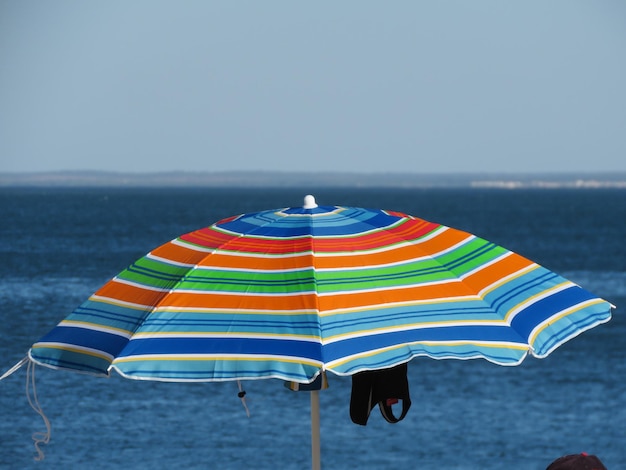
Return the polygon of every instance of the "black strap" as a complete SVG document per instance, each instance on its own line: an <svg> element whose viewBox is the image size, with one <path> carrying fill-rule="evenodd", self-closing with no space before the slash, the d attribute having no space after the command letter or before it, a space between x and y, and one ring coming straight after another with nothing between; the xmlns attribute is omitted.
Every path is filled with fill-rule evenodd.
<svg viewBox="0 0 626 470"><path fill-rule="evenodd" d="M383 400L378 402L379 408L383 417L384 417L386 421L393 424L398 422L402 420L406 415L411 405L411 401L406 399L402 400L402 412L400 416L396 418L392 409L392 405L398 402L393 403L389 400Z"/></svg>
<svg viewBox="0 0 626 470"><path fill-rule="evenodd" d="M371 411L377 404L383 417L390 423L397 423L405 417L411 405L407 376L407 363L385 369L361 372L352 376L352 391L350 405L350 415L353 422L365 426ZM402 400L402 414L397 418L392 411L392 403Z"/></svg>

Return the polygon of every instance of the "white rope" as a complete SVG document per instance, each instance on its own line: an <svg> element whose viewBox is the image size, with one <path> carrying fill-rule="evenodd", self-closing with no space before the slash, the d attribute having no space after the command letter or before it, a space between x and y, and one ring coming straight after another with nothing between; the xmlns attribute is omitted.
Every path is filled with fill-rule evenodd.
<svg viewBox="0 0 626 470"><path fill-rule="evenodd" d="M245 397L246 393L243 389L242 385L240 380L237 380L238 387L239 391L238 395L241 400L243 405L246 412L247 417L250 418L250 412L247 405Z"/></svg>
<svg viewBox="0 0 626 470"><path fill-rule="evenodd" d="M44 454L40 447L41 444L49 444L51 433L51 426L49 421L45 415L38 400L35 382L35 363L29 360L27 369L26 388L26 393L28 401L32 409L41 416L46 427L46 432L34 432L32 436L37 453L34 459L40 461L44 459Z"/></svg>
<svg viewBox="0 0 626 470"><path fill-rule="evenodd" d="M0 380L2 380L6 378L11 375L24 365L29 360L28 356L26 356L20 361L16 364L10 369L1 376L0 375Z"/></svg>

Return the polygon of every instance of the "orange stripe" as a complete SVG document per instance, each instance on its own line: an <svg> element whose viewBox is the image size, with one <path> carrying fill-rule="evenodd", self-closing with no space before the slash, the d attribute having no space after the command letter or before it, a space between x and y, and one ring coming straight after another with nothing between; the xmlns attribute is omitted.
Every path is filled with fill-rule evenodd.
<svg viewBox="0 0 626 470"><path fill-rule="evenodd" d="M169 242L151 251L151 254L166 259L176 262L190 264L196 264L203 259L207 257L210 253L198 251L178 245Z"/></svg>
<svg viewBox="0 0 626 470"><path fill-rule="evenodd" d="M469 276L463 281L475 288L477 292L507 276L512 274L535 263L519 255L513 253L507 257L498 260L497 262L482 268L481 270Z"/></svg>
<svg viewBox="0 0 626 470"><path fill-rule="evenodd" d="M139 287L119 283L112 279L94 294L98 296L108 297L122 301L144 305L153 306L157 305L160 301L168 292L160 292L143 289Z"/></svg>
<svg viewBox="0 0 626 470"><path fill-rule="evenodd" d="M291 296L285 296L228 295L213 293L198 294L194 293L170 293L159 306L163 307L182 307L204 309L218 308L231 309L273 310L280 311L296 309L316 309L318 304L321 311L332 309L357 308L396 302L406 302L424 299L431 299L466 296L475 294L465 285L455 282L441 285L420 286L403 289L393 289L384 291L360 292L344 294L336 293L328 296L318 297L314 294L307 294Z"/></svg>
<svg viewBox="0 0 626 470"><path fill-rule="evenodd" d="M470 290L467 285L457 282L443 284L409 287L411 288L366 292L359 292L347 294L341 294L335 293L331 295L325 296L319 298L319 305L320 311L339 309L360 308L372 305L379 305L388 303L418 301L421 300L434 300L442 298L459 297L477 294Z"/></svg>
<svg viewBox="0 0 626 470"><path fill-rule="evenodd" d="M270 310L281 311L303 309L315 309L317 304L315 294L306 294L291 296L271 296L239 295L238 294L228 295L214 293L206 294L184 293L177 293L175 292L168 295L160 305L160 307L180 307L204 309L239 309L262 310Z"/></svg>

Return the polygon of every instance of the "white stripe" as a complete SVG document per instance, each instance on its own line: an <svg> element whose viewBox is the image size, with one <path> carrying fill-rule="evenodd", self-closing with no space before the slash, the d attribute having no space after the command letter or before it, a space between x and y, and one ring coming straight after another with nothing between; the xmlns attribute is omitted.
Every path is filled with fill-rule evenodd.
<svg viewBox="0 0 626 470"><path fill-rule="evenodd" d="M179 238L170 241L171 244L183 247L190 250L200 252L211 253L215 251L213 248L204 247L194 244L185 241Z"/></svg>
<svg viewBox="0 0 626 470"><path fill-rule="evenodd" d="M146 290L157 292L170 292L170 289L157 287L139 283L117 277L115 277L111 282L122 284Z"/></svg>
<svg viewBox="0 0 626 470"><path fill-rule="evenodd" d="M149 311L155 306L135 303L123 301L118 299L102 296L96 295L94 294L88 299L92 301L107 303L124 307Z"/></svg>
<svg viewBox="0 0 626 470"><path fill-rule="evenodd" d="M311 271L315 269L313 265L304 266L293 268L284 268L278 267L275 269L267 269L245 268L218 267L212 266L198 266L193 270L204 271L214 271L222 273L235 272L265 273L291 273Z"/></svg>
<svg viewBox="0 0 626 470"><path fill-rule="evenodd" d="M455 244L450 246L436 254L432 256L438 256L454 251L460 247L470 243L472 241L477 238L476 236L471 234L467 234L467 237ZM426 241L439 235L440 234L450 229L442 225L441 228L434 231L431 236L416 240L414 244L418 245Z"/></svg>
<svg viewBox="0 0 626 470"><path fill-rule="evenodd" d="M175 261L170 259L157 256L150 252L144 257L146 258L163 263L176 266L193 268L196 265L192 263L184 263Z"/></svg>

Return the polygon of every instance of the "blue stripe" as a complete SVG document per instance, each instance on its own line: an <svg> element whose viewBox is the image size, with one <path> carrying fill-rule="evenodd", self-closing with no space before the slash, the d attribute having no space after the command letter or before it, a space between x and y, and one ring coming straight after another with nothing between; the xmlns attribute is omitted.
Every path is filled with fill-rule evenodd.
<svg viewBox="0 0 626 470"><path fill-rule="evenodd" d="M544 322L554 315L559 313L566 309L596 297L576 285L571 287L558 292L531 305L516 315L511 324L512 328L519 332L526 339L528 339L533 329L538 325Z"/></svg>
<svg viewBox="0 0 626 470"><path fill-rule="evenodd" d="M52 330L38 341L33 347L37 348L39 343L53 342L58 343L89 348L104 352L116 356L125 346L128 343L128 339L114 334L77 327L66 327L59 325Z"/></svg>
<svg viewBox="0 0 626 470"><path fill-rule="evenodd" d="M268 355L293 356L307 358L317 361L321 361L321 345L313 342L292 340L233 338L205 338L182 337L178 338L133 338L124 350L118 357L129 357L134 355L151 354L232 354Z"/></svg>
<svg viewBox="0 0 626 470"><path fill-rule="evenodd" d="M310 210L300 208L286 209L281 213L290 215L301 214L320 214L329 213L329 217L316 217L314 225L310 217L286 217L277 215L275 211L266 211L247 215L232 221L217 224L218 227L237 233L271 237L285 238L311 235L315 236L353 235L372 230L386 227L396 223L401 218L389 215L381 211L356 208L348 208L337 214L330 214L338 208L331 205Z"/></svg>

